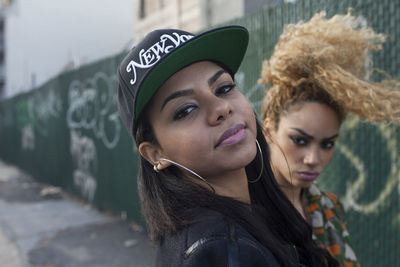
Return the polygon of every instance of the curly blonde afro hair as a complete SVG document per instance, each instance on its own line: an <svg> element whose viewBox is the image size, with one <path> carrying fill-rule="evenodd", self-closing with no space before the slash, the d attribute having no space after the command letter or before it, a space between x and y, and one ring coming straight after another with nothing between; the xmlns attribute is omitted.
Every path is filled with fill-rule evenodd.
<svg viewBox="0 0 400 267"><path fill-rule="evenodd" d="M346 15L337 15L327 20L325 11L315 15L310 21L286 25L282 34L269 61L264 61L261 76L259 83L270 86L270 89L266 91L262 107L262 119L267 119L278 127L280 115L285 113L296 104L308 101L313 101L326 104L335 110L341 123L349 112L354 113L361 119L378 122L380 121L400 123L400 93L397 82L385 82L375 83L367 81L368 70L371 64L368 57L368 51L381 49L385 39L384 35L375 33L371 28L362 27L363 20L352 16L350 12Z"/></svg>

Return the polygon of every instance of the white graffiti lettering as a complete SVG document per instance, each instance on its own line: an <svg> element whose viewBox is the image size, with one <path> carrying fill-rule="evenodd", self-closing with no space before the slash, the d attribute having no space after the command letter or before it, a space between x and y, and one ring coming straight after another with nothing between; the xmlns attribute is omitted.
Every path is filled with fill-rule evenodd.
<svg viewBox="0 0 400 267"><path fill-rule="evenodd" d="M343 200L343 205L346 210L351 209L366 214L376 213L380 211L380 208L384 206L387 202L392 192L396 189L396 185L400 187L400 171L397 166L400 166L400 160L399 151L394 148L398 147L398 143L396 136L395 128L383 124L379 124L378 128L381 135L386 141L387 149L390 153L390 172L386 179L386 182L383 188L375 199L372 199L366 203L360 204L358 198L359 192L363 191L367 186L368 181L369 181L365 165L359 157L353 153L345 146L339 144L338 148L345 157L351 162L353 167L355 167L358 173L357 180L347 184L345 196ZM346 123L349 125L349 129L354 128L360 121L356 121L355 123Z"/></svg>
<svg viewBox="0 0 400 267"><path fill-rule="evenodd" d="M82 195L88 199L89 201L93 201L97 185L96 181L93 176L80 170L75 170L73 174L73 177L74 185L80 188Z"/></svg>
<svg viewBox="0 0 400 267"><path fill-rule="evenodd" d="M56 94L54 89L48 91L48 93L44 94L39 91L38 92L34 97L35 97L35 106L34 104L35 109L34 113L36 116L38 121L41 121L45 123L52 117L57 118L62 110L63 109L62 104L62 100L60 96Z"/></svg>
<svg viewBox="0 0 400 267"><path fill-rule="evenodd" d="M116 75L108 76L103 73L97 73L92 77L83 82L76 80L70 83L68 94L69 106L67 112L67 124L70 129L84 129L91 130L95 134L96 138L100 139L107 148L111 149L115 147L119 141L121 129L121 124L119 118L117 109L115 89L117 85L117 80Z"/></svg>
<svg viewBox="0 0 400 267"><path fill-rule="evenodd" d="M81 136L79 132L75 131L71 131L70 136L70 152L72 156L76 168L73 173L74 185L79 188L83 196L87 198L89 201L93 201L97 186L96 180L93 174L97 168L97 157L96 148L93 141L89 138L85 136Z"/></svg>
<svg viewBox="0 0 400 267"><path fill-rule="evenodd" d="M35 146L35 134L33 126L31 124L27 124L22 128L21 143L22 149L29 150L34 150Z"/></svg>

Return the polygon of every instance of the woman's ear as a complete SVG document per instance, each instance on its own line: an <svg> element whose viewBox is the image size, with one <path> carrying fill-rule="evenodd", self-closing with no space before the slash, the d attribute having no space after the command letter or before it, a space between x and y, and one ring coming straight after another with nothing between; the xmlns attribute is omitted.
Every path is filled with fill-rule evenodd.
<svg viewBox="0 0 400 267"><path fill-rule="evenodd" d="M149 142L141 142L138 148L140 155L153 165L157 165L159 162L160 154L160 150L159 146Z"/></svg>
<svg viewBox="0 0 400 267"><path fill-rule="evenodd" d="M140 155L153 165L159 171L171 165L170 163L164 160L162 160L163 156L162 150L159 145L156 145L152 143L148 142L142 142L139 146L138 150L139 150Z"/></svg>
<svg viewBox="0 0 400 267"><path fill-rule="evenodd" d="M264 136L266 139L267 143L272 144L270 143L274 143L272 142L271 131L271 124L268 118L266 118L265 120L264 118L263 125L263 132Z"/></svg>

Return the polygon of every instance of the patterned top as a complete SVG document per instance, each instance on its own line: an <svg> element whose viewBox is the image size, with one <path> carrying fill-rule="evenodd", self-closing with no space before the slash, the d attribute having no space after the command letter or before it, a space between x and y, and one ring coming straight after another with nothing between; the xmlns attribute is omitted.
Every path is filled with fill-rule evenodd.
<svg viewBox="0 0 400 267"><path fill-rule="evenodd" d="M313 230L313 238L317 245L328 250L333 257L344 267L358 267L360 266L350 241L348 232L344 222L344 212L342 204L340 203L335 195L329 192L323 192L318 189L316 185L312 185L308 188L303 190L303 202L307 215L310 219Z"/></svg>

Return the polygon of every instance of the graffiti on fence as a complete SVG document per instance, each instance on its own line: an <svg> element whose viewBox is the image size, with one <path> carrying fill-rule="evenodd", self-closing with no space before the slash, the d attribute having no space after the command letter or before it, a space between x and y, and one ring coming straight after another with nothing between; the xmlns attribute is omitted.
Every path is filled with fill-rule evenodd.
<svg viewBox="0 0 400 267"><path fill-rule="evenodd" d="M364 162L346 146L342 144L338 144L338 148L342 155L345 156L352 165L358 171L358 178L353 182L347 184L345 196L343 199L345 210L352 209L364 214L377 213L381 207L385 204L392 193L398 188L397 192L400 196L400 171L398 167L400 164L399 148L398 140L396 136L396 131L394 126L389 126L382 124L377 125L381 137L385 142L386 146L385 148L390 154L390 171L387 177L383 178L387 181L379 193L376 198L371 200L367 203L360 204L358 199L359 192L363 191L367 186L368 181L373 182L375 179L368 179L368 174ZM348 123L349 127L345 129L350 131L356 127L358 123Z"/></svg>
<svg viewBox="0 0 400 267"><path fill-rule="evenodd" d="M55 92L54 88L52 88L46 92L36 91L35 94L29 96L18 101L15 106L16 120L17 125L21 132L21 143L23 149L33 149L35 140L35 132L43 136L48 136L48 122L50 118L58 118L63 109L61 97Z"/></svg>
<svg viewBox="0 0 400 267"><path fill-rule="evenodd" d="M70 152L73 158L74 162L75 168L73 172L73 177L74 185L80 190L81 194L85 197L90 201L93 201L97 186L97 183L95 177L94 172L97 168L97 157L96 148L94 142L89 138L85 136L82 136L79 132L72 130L70 134Z"/></svg>
<svg viewBox="0 0 400 267"><path fill-rule="evenodd" d="M114 148L117 145L120 138L121 127L116 104L116 95L115 90L117 82L116 74L109 76L102 72L98 72L92 77L84 81L75 80L70 83L68 91L68 97L69 105L67 113L67 124L70 129L81 129L81 128L92 131L97 139L101 140L106 147L110 149Z"/></svg>
<svg viewBox="0 0 400 267"><path fill-rule="evenodd" d="M30 123L34 125L34 121L31 115L31 101L28 97L26 98L20 99L20 100L16 102L14 109L15 109L15 114L16 124L19 129L21 129L26 125Z"/></svg>
<svg viewBox="0 0 400 267"><path fill-rule="evenodd" d="M27 124L22 128L21 139L21 145L22 149L27 150L34 150L35 146L35 132L34 132L32 124Z"/></svg>
<svg viewBox="0 0 400 267"><path fill-rule="evenodd" d="M33 97L31 112L31 116L35 118L37 122L37 126L41 128L45 128L48 124L48 120L51 118L58 118L63 110L63 105L62 100L60 96L55 88L51 88L47 92L37 91L36 92Z"/></svg>

